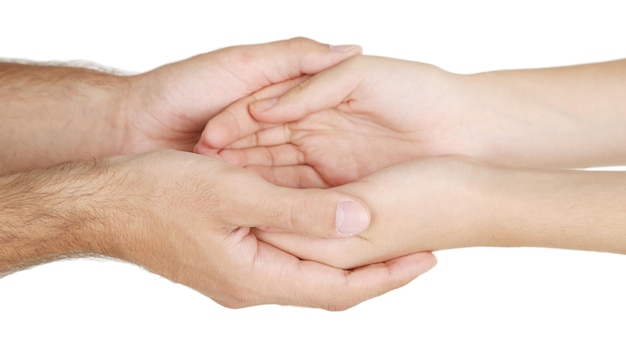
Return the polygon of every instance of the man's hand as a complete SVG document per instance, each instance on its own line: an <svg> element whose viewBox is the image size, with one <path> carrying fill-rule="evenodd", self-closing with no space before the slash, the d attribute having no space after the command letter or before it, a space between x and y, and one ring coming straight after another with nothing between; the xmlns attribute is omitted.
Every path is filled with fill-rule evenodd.
<svg viewBox="0 0 626 341"><path fill-rule="evenodd" d="M110 159L69 163L49 169L11 175L0 179L0 272L7 272L62 257L96 254L118 258L139 264L154 272L195 289L227 307L241 307L264 304L300 305L335 310L344 309L405 284L434 265L436 259L429 253L416 254L346 271L298 258L260 240L251 232L253 227L271 226L275 230L313 235L322 238L345 238L345 234L357 233L369 224L369 213L360 200L339 192L315 189L301 190L278 187L267 182L248 170L228 165L216 159L185 152L167 150L136 156L121 156Z"/></svg>
<svg viewBox="0 0 626 341"><path fill-rule="evenodd" d="M163 148L191 151L209 120L235 101L271 85L319 72L361 52L360 47L351 45L333 46L322 44L306 38L295 38L288 40L256 45L230 47L193 57L189 59L161 67L146 73L131 77L126 107L126 136L122 148L124 154L133 154Z"/></svg>
<svg viewBox="0 0 626 341"><path fill-rule="evenodd" d="M98 158L122 154L130 155L163 148L191 151L209 119L239 98L249 95L271 84L318 72L362 51L358 46L331 46L303 38L296 38L272 43L226 48L167 65L135 76L123 76L77 67L7 63L0 63L0 146L0 174L45 167L65 161Z"/></svg>

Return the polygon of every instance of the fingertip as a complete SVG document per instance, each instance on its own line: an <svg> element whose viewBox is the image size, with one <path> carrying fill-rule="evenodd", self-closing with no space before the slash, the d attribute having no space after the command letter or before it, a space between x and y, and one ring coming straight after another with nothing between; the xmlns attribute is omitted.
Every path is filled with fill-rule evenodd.
<svg viewBox="0 0 626 341"><path fill-rule="evenodd" d="M424 252L422 253L421 254L421 262L424 267L422 268L424 272L428 271L437 265L438 261L436 256L431 252Z"/></svg>
<svg viewBox="0 0 626 341"><path fill-rule="evenodd" d="M248 105L248 110L251 117L256 120L260 122L269 123L276 123L280 122L279 117L273 114L271 109L276 107L279 99L275 97L273 98L268 98L259 100L253 102Z"/></svg>
<svg viewBox="0 0 626 341"><path fill-rule="evenodd" d="M260 233L266 232L269 233L274 233L281 232L281 230L270 226L257 226L256 229L260 231Z"/></svg>
<svg viewBox="0 0 626 341"><path fill-rule="evenodd" d="M201 136L199 143L212 150L218 150L223 148L235 141L238 126L233 127L233 125L228 121L229 117L228 116L224 117L219 115L208 122Z"/></svg>
<svg viewBox="0 0 626 341"><path fill-rule="evenodd" d="M364 208L354 200L346 196L327 189L315 189L311 188L301 189L274 186L275 192L267 194L274 199L273 204L282 208L283 214L271 215L272 221L264 225L273 226L293 233L324 238L343 238L354 234L365 229L369 226L369 213L363 213Z"/></svg>
<svg viewBox="0 0 626 341"><path fill-rule="evenodd" d="M329 47L330 51L343 54L346 54L350 56L361 54L362 54L362 47L358 45L350 44L344 44L340 45L329 45Z"/></svg>
<svg viewBox="0 0 626 341"><path fill-rule="evenodd" d="M358 201L350 199L341 201L337 204L335 226L336 231L343 236L352 236L360 233L366 230L370 224L370 213L368 207L364 204Z"/></svg>
<svg viewBox="0 0 626 341"><path fill-rule="evenodd" d="M211 119L205 126L199 139L194 150L200 150L220 148L220 147L214 145L216 136L219 135L219 130L215 129L213 122Z"/></svg>
<svg viewBox="0 0 626 341"><path fill-rule="evenodd" d="M203 139L200 139L196 144L193 149L193 152L199 154L203 154L210 151L211 149L205 142Z"/></svg>
<svg viewBox="0 0 626 341"><path fill-rule="evenodd" d="M435 256L432 252L420 252L405 256L404 260L410 264L415 277L421 275L436 266L437 262L437 258Z"/></svg>
<svg viewBox="0 0 626 341"><path fill-rule="evenodd" d="M268 98L255 101L249 104L249 108L250 112L255 112L257 113L265 111L271 108L277 104L278 100L279 99L275 97L273 98Z"/></svg>
<svg viewBox="0 0 626 341"><path fill-rule="evenodd" d="M219 150L208 147L201 143L199 143L194 146L193 151L194 153L198 154L223 161L222 157L219 154Z"/></svg>

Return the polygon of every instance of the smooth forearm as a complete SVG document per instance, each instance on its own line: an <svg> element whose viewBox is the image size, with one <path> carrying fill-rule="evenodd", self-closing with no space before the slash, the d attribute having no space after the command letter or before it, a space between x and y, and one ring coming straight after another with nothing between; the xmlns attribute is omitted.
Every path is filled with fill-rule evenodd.
<svg viewBox="0 0 626 341"><path fill-rule="evenodd" d="M460 131L473 149L468 154L495 163L518 167L572 168L626 164L626 145L623 140L626 129L626 59L612 62L555 68L488 72L480 74L459 77L465 88L466 104L464 126Z"/></svg>
<svg viewBox="0 0 626 341"><path fill-rule="evenodd" d="M256 231L260 238L303 259L308 259L347 269L416 252L472 247L543 247L618 253L626 254L626 172L601 172L566 170L528 170L496 167L454 158L435 158L403 163L384 169L362 180L334 188L360 198L370 207L371 223L367 230L355 237L339 239L310 238L291 234Z"/></svg>
<svg viewBox="0 0 626 341"><path fill-rule="evenodd" d="M486 213L482 215L485 221L482 237L488 246L521 246L546 247L619 253L626 254L626 184L626 172L554 171L535 171L499 170L481 193L481 201L490 203L482 207Z"/></svg>
<svg viewBox="0 0 626 341"><path fill-rule="evenodd" d="M119 135L124 132L123 116L119 114L122 110L126 78L82 68L0 63L0 147L0 174L4 174L48 166L69 160L90 159L116 154L120 148L122 139Z"/></svg>

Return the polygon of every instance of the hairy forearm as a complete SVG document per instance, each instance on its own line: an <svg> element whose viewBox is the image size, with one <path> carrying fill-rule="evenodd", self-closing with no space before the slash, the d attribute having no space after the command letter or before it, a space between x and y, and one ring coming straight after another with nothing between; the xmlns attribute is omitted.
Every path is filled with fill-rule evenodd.
<svg viewBox="0 0 626 341"><path fill-rule="evenodd" d="M626 172L556 171L509 171L497 171L496 175L482 191L482 202L489 202L483 215L486 221L483 238L485 246L523 246L546 247L607 252L626 254Z"/></svg>
<svg viewBox="0 0 626 341"><path fill-rule="evenodd" d="M103 161L76 161L45 169L41 169L0 177L0 275L12 272L27 267L61 258L91 254L108 255L115 255L116 235L111 231L114 208L118 205L109 193L115 192L115 184L107 173L107 163Z"/></svg>
<svg viewBox="0 0 626 341"><path fill-rule="evenodd" d="M71 160L96 158L117 153L121 139L118 135L123 132L122 102L126 80L122 77L85 68L7 63L0 63L0 174L4 174L42 167Z"/></svg>
<svg viewBox="0 0 626 341"><path fill-rule="evenodd" d="M466 92L469 96L465 123L472 122L464 133L469 139L477 142L471 155L480 155L483 159L496 161L501 164L526 167L572 168L626 164L626 145L624 138L626 125L626 59L611 62L554 68L489 72L461 77L468 88Z"/></svg>

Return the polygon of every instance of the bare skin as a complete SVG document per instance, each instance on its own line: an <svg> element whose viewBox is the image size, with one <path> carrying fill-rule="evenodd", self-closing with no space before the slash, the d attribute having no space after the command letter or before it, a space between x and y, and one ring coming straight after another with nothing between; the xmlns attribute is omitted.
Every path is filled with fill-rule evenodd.
<svg viewBox="0 0 626 341"><path fill-rule="evenodd" d="M260 240L251 231L252 226L265 225L293 232L333 236L327 225L335 224L335 207L318 203L343 201L347 196L337 192L316 190L294 190L274 186L251 172L224 163L218 160L180 151L158 151L147 154L92 161L77 161L46 169L18 173L0 178L0 246L0 273L8 273L61 258L91 255L112 257L138 264L173 281L189 286L227 307L236 308L262 304L298 305L334 310L342 310L405 284L435 264L435 258L427 252L346 271L311 261L305 261Z"/></svg>
<svg viewBox="0 0 626 341"><path fill-rule="evenodd" d="M237 100L265 87L318 72L360 52L357 46L330 47L307 39L300 38L267 44L232 47L201 55L133 76L118 76L81 68L0 63L0 177L0 273L5 274L61 258L90 255L114 257L141 265L176 282L190 286L229 308L261 304L288 304L342 310L405 284L435 264L432 254L422 253L349 271L299 259L259 240L249 231L252 226L268 226L321 237L340 238L362 231L369 225L369 211L358 198L334 191L295 191L275 186L248 171L228 165L217 158L206 158L190 153L209 119Z"/></svg>
<svg viewBox="0 0 626 341"><path fill-rule="evenodd" d="M209 155L218 154L228 162L251 169L273 183L293 187L328 187L359 197L370 207L372 222L370 229L356 237L340 240L321 239L290 234L257 232L260 238L305 258L347 268L418 251L477 246L537 246L626 253L626 215L621 201L626 185L626 179L621 172L594 173L566 169L582 167L626 164L626 96L626 60L549 69L498 71L472 75L455 75L430 65L379 57L357 56L313 76L267 88L232 105L209 122L196 151Z"/></svg>
<svg viewBox="0 0 626 341"><path fill-rule="evenodd" d="M368 230L356 236L342 239L317 238L274 230L270 232L257 231L257 237L302 258L348 269L424 250L434 251L448 249L481 246L510 247L545 247L626 254L626 210L622 199L626 191L626 174L622 172L592 172L568 170L525 170L491 166L453 158L432 158L402 163L383 169L358 181L333 188L333 190L361 198L371 209L372 222Z"/></svg>
<svg viewBox="0 0 626 341"><path fill-rule="evenodd" d="M500 71L473 75L455 75L430 65L379 57L357 56L312 77L295 87L291 84L278 85L261 91L234 104L210 121L196 150L202 153L218 152L227 162L252 168L273 182L288 186L313 187L335 186L359 179L387 166L417 158L449 156L469 157L491 164L528 168L572 168L621 164L626 163L626 146L623 142L623 129L626 125L626 104L622 95L626 90L626 60L562 68L531 70Z"/></svg>

